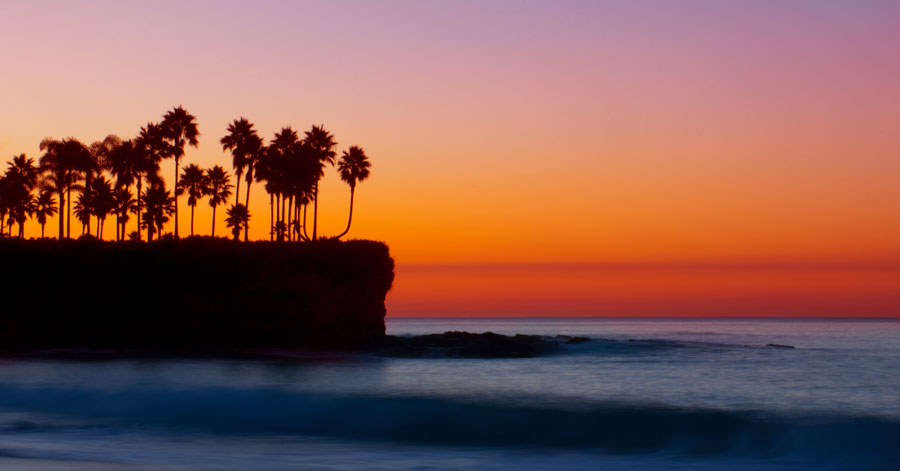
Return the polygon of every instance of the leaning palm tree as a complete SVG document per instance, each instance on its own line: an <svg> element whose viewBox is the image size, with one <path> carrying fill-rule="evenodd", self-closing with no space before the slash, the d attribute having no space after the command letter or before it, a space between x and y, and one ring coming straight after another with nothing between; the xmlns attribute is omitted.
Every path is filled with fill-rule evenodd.
<svg viewBox="0 0 900 471"><path fill-rule="evenodd" d="M338 163L338 169L342 180L346 182L350 188L350 206L347 228L335 238L340 238L349 232L352 220L354 197L355 187L358 182L362 182L369 177L371 165L363 149L357 146L351 146L348 150L344 151Z"/></svg>
<svg viewBox="0 0 900 471"><path fill-rule="evenodd" d="M221 139L223 151L231 150L233 159L233 166L237 181L235 196L235 205L238 205L240 180L242 175L246 174L247 190L245 201L245 206L249 207L249 200L250 190L254 175L254 169L262 156L264 148L263 141L258 135L252 124L246 118L242 117L238 120L234 120L228 127L228 134ZM245 226L245 242L248 237L248 232Z"/></svg>
<svg viewBox="0 0 900 471"><path fill-rule="evenodd" d="M241 232L249 223L250 216L246 206L237 203L226 210L227 217L225 221L227 226L231 229L232 234L235 241L239 241Z"/></svg>
<svg viewBox="0 0 900 471"><path fill-rule="evenodd" d="M183 173L176 189L176 199L179 194L188 193L188 203L191 209L190 235L194 236L194 211L196 206L199 201L207 192L207 178L203 169L195 164L191 164L183 169ZM176 219L177 217L177 209L176 211Z"/></svg>
<svg viewBox="0 0 900 471"><path fill-rule="evenodd" d="M224 204L227 199L231 194L232 185L228 174L223 167L217 165L207 170L207 183L206 187L207 191L206 195L209 196L209 204L213 211L212 218L212 223L211 236L215 238L215 231L216 209L218 205Z"/></svg>
<svg viewBox="0 0 900 471"><path fill-rule="evenodd" d="M173 159L175 164L175 189L179 188L179 166L180 160L184 155L184 147L189 144L194 147L198 147L198 141L199 133L197 126L196 117L185 111L181 105L167 112L164 116L161 124L164 130L164 137L170 144L170 155ZM178 193L176 189L176 200L174 218L174 234L175 238L179 238L178 219L178 208L177 201Z"/></svg>
<svg viewBox="0 0 900 471"><path fill-rule="evenodd" d="M313 217L313 231L312 240L316 240L317 236L317 208L319 188L319 181L324 174L324 165L327 163L333 166L335 162L335 158L336 154L334 150L337 144L332 134L325 130L323 125L313 125L311 129L305 132L303 143L314 151L315 158L320 168L319 172L320 176L317 179L313 191L313 202L314 206Z"/></svg>
<svg viewBox="0 0 900 471"><path fill-rule="evenodd" d="M35 207L34 215L41 228L41 238L45 238L45 226L48 217L57 214L56 200L51 192L47 191L42 191L37 199Z"/></svg>

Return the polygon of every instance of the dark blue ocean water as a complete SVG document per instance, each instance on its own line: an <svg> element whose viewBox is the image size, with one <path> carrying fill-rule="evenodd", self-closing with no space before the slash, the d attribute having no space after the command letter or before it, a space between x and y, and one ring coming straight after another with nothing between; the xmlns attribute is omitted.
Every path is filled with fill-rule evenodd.
<svg viewBox="0 0 900 471"><path fill-rule="evenodd" d="M802 469L900 470L900 324L897 320L501 319L389 319L389 333L407 335L449 331L579 335L593 339L542 357L522 359L396 358L280 352L278 356L252 359L144 358L63 359L55 358L0 358L0 470L103 470L136 469L194 470L397 469L434 470L489 469L669 469L791 470Z"/></svg>

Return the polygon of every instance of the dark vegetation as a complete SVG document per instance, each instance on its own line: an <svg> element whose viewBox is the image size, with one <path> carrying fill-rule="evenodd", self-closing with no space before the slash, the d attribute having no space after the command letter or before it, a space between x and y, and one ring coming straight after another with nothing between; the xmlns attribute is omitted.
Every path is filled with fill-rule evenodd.
<svg viewBox="0 0 900 471"><path fill-rule="evenodd" d="M26 241L13 238L0 239L0 282L5 298L0 315L0 347L9 351L47 348L164 349L296 348L334 350L363 348L384 336L385 296L392 284L394 265L386 245L377 242L324 240L300 244L285 242L256 242L242 243L206 237L191 237L179 240L164 239L151 244L136 242L104 242L91 239L58 241L49 239Z"/></svg>
<svg viewBox="0 0 900 471"><path fill-rule="evenodd" d="M115 217L116 223L115 240L141 240L145 230L147 242L162 237L167 223L173 221L171 237L180 238L178 198L186 194L191 211L190 235L195 235L194 210L203 198L207 198L213 214L210 235L215 236L216 208L226 204L234 189L234 203L225 209L228 216L225 221L235 239L249 240L250 209L250 189L254 182L262 183L269 197L269 240L312 241L320 239L317 223L319 184L327 166L337 166L340 177L351 188L347 227L334 239L346 235L350 229L356 185L368 178L371 165L362 147L350 146L338 157L335 137L321 125L314 125L301 136L289 126L282 128L267 145L248 120L242 117L233 121L220 141L223 151L231 152L234 184L226 169L218 165L205 170L193 163L181 170L186 146L198 147L200 135L195 117L179 106L165 113L161 121L144 125L135 137L126 140L114 135L88 145L72 137L60 139L46 138L39 144L43 154L37 162L23 154L14 157L0 179L0 237L12 237L14 224L19 238L24 238L25 223L31 218L40 224L43 239L48 218L56 216L58 225L57 239L72 238L72 214L82 224L79 236L92 235L103 240L106 219ZM167 159L174 160L173 186L168 189L159 164ZM126 238L128 224L133 217L135 230ZM308 228L307 215L310 204L312 208L312 228ZM246 183L243 203L240 190L242 179ZM92 221L97 223L92 233Z"/></svg>

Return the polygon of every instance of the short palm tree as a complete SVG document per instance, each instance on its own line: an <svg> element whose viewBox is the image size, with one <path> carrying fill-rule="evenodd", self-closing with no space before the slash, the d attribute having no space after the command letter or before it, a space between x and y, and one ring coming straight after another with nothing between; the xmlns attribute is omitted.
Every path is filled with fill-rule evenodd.
<svg viewBox="0 0 900 471"><path fill-rule="evenodd" d="M312 239L316 241L317 235L317 208L319 188L319 181L324 174L324 165L327 163L333 166L335 163L335 158L336 154L334 149L337 145L333 135L329 132L325 130L323 125L313 125L311 129L305 132L303 143L314 151L315 158L319 167L318 176L313 191L313 202L314 206L313 223L313 232Z"/></svg>
<svg viewBox="0 0 900 471"><path fill-rule="evenodd" d="M172 153L169 143L166 141L164 129L161 124L149 123L141 129L139 135L135 140L134 148L135 168L135 178L137 185L138 204L136 209L137 223L139 228L147 226L141 222L143 198L142 183L146 180L148 185L152 186L160 183L159 166L161 160ZM140 229L137 234L140 238Z"/></svg>
<svg viewBox="0 0 900 471"><path fill-rule="evenodd" d="M176 197L184 193L188 193L188 203L191 208L191 212L190 235L194 236L194 211L196 206L199 201L207 192L207 178L204 170L195 164L191 164L183 169L183 173L176 189Z"/></svg>
<svg viewBox="0 0 900 471"><path fill-rule="evenodd" d="M170 143L170 156L174 159L175 167L175 176L176 200L174 218L174 237L179 238L178 222L177 189L179 186L179 166L180 160L184 155L184 149L185 145L190 145L196 148L198 144L199 133L197 127L196 117L187 112L181 105L167 112L164 116L161 125L164 130L164 138Z"/></svg>
<svg viewBox="0 0 900 471"><path fill-rule="evenodd" d="M41 228L41 238L45 238L45 225L47 221L47 218L57 214L56 200L51 191L42 191L37 199L35 208L34 215Z"/></svg>
<svg viewBox="0 0 900 471"><path fill-rule="evenodd" d="M91 212L97 219L96 235L101 241L103 238L103 230L107 216L116 209L116 196L111 182L101 175L92 184L93 187L91 205Z"/></svg>
<svg viewBox="0 0 900 471"><path fill-rule="evenodd" d="M174 198L169 190L166 189L160 180L152 183L142 195L144 207L144 218L143 225L147 230L148 242L152 242L154 234L162 235L163 226L174 212Z"/></svg>
<svg viewBox="0 0 900 471"><path fill-rule="evenodd" d="M114 209L117 219L117 231L116 240L126 240L126 227L127 223L130 218L130 213L134 212L137 205L137 201L129 187L117 187L114 191L115 208Z"/></svg>
<svg viewBox="0 0 900 471"><path fill-rule="evenodd" d="M246 206L239 204L231 206L226 212L227 213L226 224L231 230L235 241L239 241L241 231L246 227L249 222L250 216Z"/></svg>
<svg viewBox="0 0 900 471"><path fill-rule="evenodd" d="M206 187L207 191L206 195L209 196L209 204L213 211L212 218L212 223L211 236L215 238L215 231L216 209L218 205L224 204L227 199L231 194L232 185L229 180L229 176L223 167L217 165L207 170L207 183Z"/></svg>
<svg viewBox="0 0 900 471"><path fill-rule="evenodd" d="M350 207L347 227L337 238L344 236L349 232L352 220L355 187L358 182L362 182L369 177L371 165L363 149L357 146L351 146L348 150L344 151L338 163L338 169L342 180L346 182L350 188Z"/></svg>

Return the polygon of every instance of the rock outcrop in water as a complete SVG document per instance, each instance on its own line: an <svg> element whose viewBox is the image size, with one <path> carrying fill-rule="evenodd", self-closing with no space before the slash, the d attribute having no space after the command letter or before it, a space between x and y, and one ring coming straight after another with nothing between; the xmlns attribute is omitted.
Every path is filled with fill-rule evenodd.
<svg viewBox="0 0 900 471"><path fill-rule="evenodd" d="M475 333L453 331L440 334L431 334L408 337L398 336L386 336L376 340L368 347L367 352L379 356L413 358L525 358L540 356L555 351L563 344L576 344L589 340L583 337L557 336L553 337L520 334L509 336L489 332Z"/></svg>
<svg viewBox="0 0 900 471"><path fill-rule="evenodd" d="M196 238L177 241L160 241L152 244L41 240L37 241L0 240L0 294L0 350L30 350L44 348L212 349L231 348L297 348L333 350L358 348L384 336L385 296L392 284L394 263L385 244L369 241L297 243L237 243L220 239Z"/></svg>

